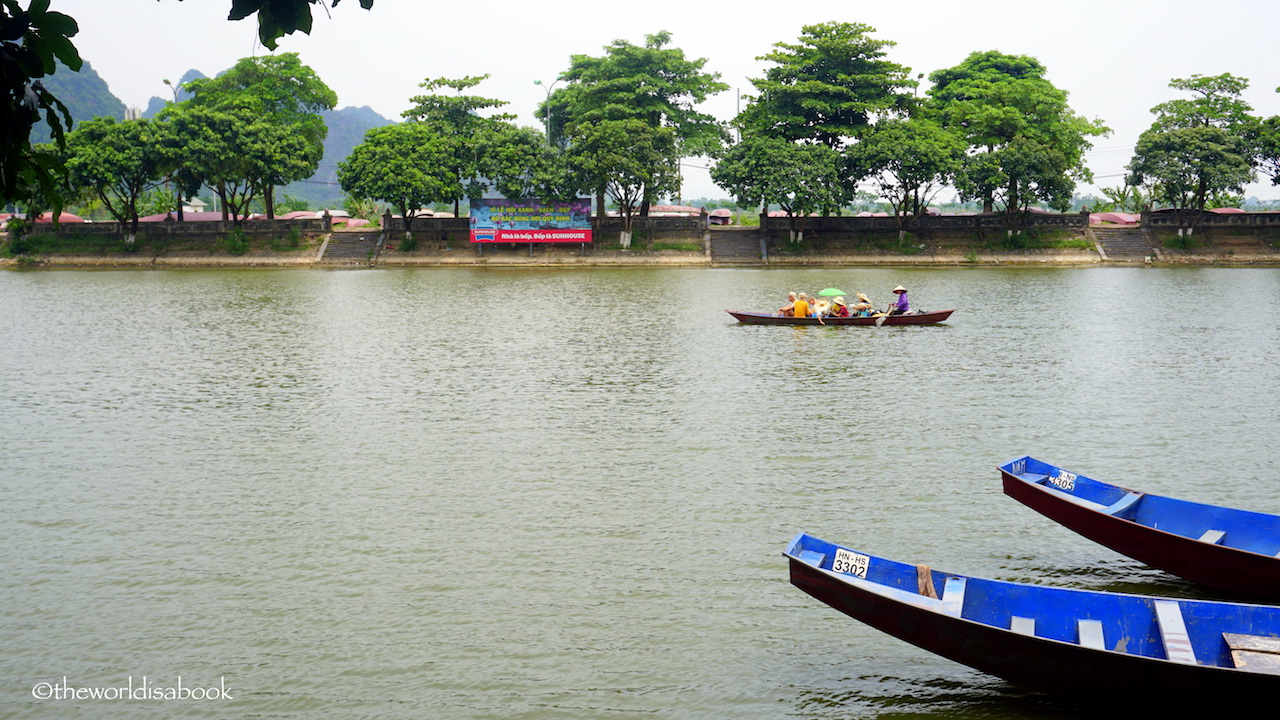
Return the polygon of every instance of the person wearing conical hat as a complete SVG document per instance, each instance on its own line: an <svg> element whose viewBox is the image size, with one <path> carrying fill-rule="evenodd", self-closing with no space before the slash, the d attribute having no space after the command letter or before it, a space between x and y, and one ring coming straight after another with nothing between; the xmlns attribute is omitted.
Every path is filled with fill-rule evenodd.
<svg viewBox="0 0 1280 720"><path fill-rule="evenodd" d="M900 315L909 313L910 309L907 291L905 287L899 285L891 291L897 295L897 299L889 305L888 313L891 315Z"/></svg>

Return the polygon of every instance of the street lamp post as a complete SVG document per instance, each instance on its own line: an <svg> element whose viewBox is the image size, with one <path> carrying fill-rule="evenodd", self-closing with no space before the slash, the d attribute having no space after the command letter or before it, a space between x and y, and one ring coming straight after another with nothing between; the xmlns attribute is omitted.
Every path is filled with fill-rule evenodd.
<svg viewBox="0 0 1280 720"><path fill-rule="evenodd" d="M564 80L564 76L558 76L549 86L545 86L541 80L535 80L533 84L543 86L546 95L544 128L548 145L551 145L550 128L550 122L551 108L549 100L550 95L555 85Z"/></svg>
<svg viewBox="0 0 1280 720"><path fill-rule="evenodd" d="M175 177L176 199L176 203L177 221L184 221L183 206L183 201L181 187ZM171 88L174 97L173 104L177 104L180 83L176 85L166 78L162 82Z"/></svg>

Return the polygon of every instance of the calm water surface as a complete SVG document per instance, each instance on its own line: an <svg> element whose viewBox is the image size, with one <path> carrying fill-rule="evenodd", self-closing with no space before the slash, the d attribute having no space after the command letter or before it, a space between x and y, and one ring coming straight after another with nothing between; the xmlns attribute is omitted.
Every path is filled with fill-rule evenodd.
<svg viewBox="0 0 1280 720"><path fill-rule="evenodd" d="M1080 539L1001 495L996 465L1022 453L1147 491L1280 513L1280 465L1271 449L1280 420L1280 269L1098 269L173 271L0 273L0 533L3 544L0 716L20 718L875 718L1087 717L1074 709L910 647L840 615L789 586L782 548L799 529L897 559L954 571L1087 588L1213 596ZM861 289L882 304L900 282L925 309L961 308L946 326L915 328L740 327L723 309L775 309L788 290ZM38 700L32 694L39 682L97 689L144 681L154 686L225 686L231 700Z"/></svg>

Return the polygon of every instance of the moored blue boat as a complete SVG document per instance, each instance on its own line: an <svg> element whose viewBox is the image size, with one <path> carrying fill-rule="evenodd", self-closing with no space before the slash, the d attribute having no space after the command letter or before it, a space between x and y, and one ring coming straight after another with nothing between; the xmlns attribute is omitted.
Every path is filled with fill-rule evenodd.
<svg viewBox="0 0 1280 720"><path fill-rule="evenodd" d="M792 584L830 606L873 627L936 654L1029 688L1076 698L1174 705L1235 703L1246 697L1267 697L1280 690L1280 607L1213 601L1183 600L1032 585L959 575L881 558L801 533L794 537L787 549Z"/></svg>
<svg viewBox="0 0 1280 720"><path fill-rule="evenodd" d="M1180 577L1217 588L1261 598L1280 599L1280 516L1194 502L1145 493L1105 483L1026 456L1000 466L1005 494L1082 535L1127 556Z"/></svg>

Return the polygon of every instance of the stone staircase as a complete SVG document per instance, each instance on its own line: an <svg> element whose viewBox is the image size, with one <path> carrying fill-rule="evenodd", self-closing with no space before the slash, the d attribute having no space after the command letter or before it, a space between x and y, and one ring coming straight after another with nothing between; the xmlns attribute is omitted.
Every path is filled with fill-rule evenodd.
<svg viewBox="0 0 1280 720"><path fill-rule="evenodd" d="M335 231L331 235L319 262L338 264L372 264L376 261L381 248L380 243L381 233L377 231L354 232L350 231Z"/></svg>
<svg viewBox="0 0 1280 720"><path fill-rule="evenodd" d="M757 229L724 229L712 228L710 235L710 259L712 264L727 265L758 265L762 263L760 247L760 235Z"/></svg>
<svg viewBox="0 0 1280 720"><path fill-rule="evenodd" d="M1107 261L1118 262L1145 262L1155 253L1150 237L1144 228L1132 226L1108 227L1095 227L1090 228L1095 239L1101 248Z"/></svg>

